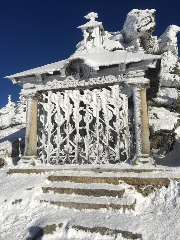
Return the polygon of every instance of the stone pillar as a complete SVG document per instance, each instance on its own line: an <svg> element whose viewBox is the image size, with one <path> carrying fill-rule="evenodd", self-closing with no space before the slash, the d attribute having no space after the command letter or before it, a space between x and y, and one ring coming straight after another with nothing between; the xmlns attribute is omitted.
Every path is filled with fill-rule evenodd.
<svg viewBox="0 0 180 240"><path fill-rule="evenodd" d="M38 99L34 97L35 98L29 98L27 99L26 110L26 130L25 145L25 149L24 156L37 156L37 109Z"/></svg>
<svg viewBox="0 0 180 240"><path fill-rule="evenodd" d="M32 164L36 163L40 163L36 160L37 158L37 126L38 108L38 98L39 98L38 94L33 94L25 96L26 100L26 128L25 143L25 147L24 154L19 164L24 163Z"/></svg>
<svg viewBox="0 0 180 240"><path fill-rule="evenodd" d="M154 160L150 158L150 150L149 131L149 127L148 114L146 96L146 89L145 87L139 88L141 87L134 87L133 90L134 110L134 120L135 126L136 146L136 155L133 162L134 164L141 163L149 163L154 164Z"/></svg>
<svg viewBox="0 0 180 240"><path fill-rule="evenodd" d="M142 88L140 91L141 107L141 138L142 154L146 154L150 155L150 150L149 131L149 124L148 113L146 97L146 88Z"/></svg>

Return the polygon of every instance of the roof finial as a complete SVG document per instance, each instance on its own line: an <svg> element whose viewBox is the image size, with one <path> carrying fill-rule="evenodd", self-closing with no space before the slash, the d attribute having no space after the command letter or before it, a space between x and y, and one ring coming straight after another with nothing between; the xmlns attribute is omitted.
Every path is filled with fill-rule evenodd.
<svg viewBox="0 0 180 240"><path fill-rule="evenodd" d="M91 12L85 16L84 17L84 18L89 19L92 21L95 21L95 18L98 18L98 14L94 12Z"/></svg>

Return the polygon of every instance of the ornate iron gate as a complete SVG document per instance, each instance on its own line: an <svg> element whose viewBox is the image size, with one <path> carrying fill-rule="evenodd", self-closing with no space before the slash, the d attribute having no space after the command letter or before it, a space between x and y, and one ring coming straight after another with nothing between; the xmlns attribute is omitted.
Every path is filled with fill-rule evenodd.
<svg viewBox="0 0 180 240"><path fill-rule="evenodd" d="M55 164L76 163L115 163L126 160L128 157L129 146L128 117L127 95L121 94L121 87L117 85L99 89L72 90L68 90L56 92L49 91L42 94L39 104L38 138L38 153L41 160L45 163Z"/></svg>

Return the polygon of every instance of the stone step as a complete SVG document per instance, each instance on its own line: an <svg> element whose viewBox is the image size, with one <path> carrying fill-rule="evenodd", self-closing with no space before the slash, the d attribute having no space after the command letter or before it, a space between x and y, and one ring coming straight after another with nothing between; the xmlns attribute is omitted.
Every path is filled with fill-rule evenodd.
<svg viewBox="0 0 180 240"><path fill-rule="evenodd" d="M170 183L170 179L178 181L180 181L180 178L177 178L177 174L175 174L176 178L160 177L144 177L143 178L141 174L126 174L131 176L127 177L123 177L124 174L100 173L95 173L91 174L89 171L88 174L84 172L79 172L79 174L72 172L67 172L69 171L62 173L59 172L49 176L48 180L52 182L66 182L68 181L72 183L91 184L99 184L100 187L102 183L103 184L106 184L118 186L123 184L124 183L134 187L135 188L137 192L141 193L143 196L147 196L152 193L157 189L159 189L163 187L163 186L168 187ZM108 194L107 191L104 191L104 194L107 194L108 197L111 193ZM132 177L132 175L136 175L138 177ZM106 175L110 175L106 177L105 178ZM150 173L147 175L150 176ZM101 189L101 187L98 188Z"/></svg>
<svg viewBox="0 0 180 240"><path fill-rule="evenodd" d="M70 188L62 187L42 187L43 194L44 193L50 193L48 192L53 191L54 193L65 194L73 194L87 196L92 196L97 197L104 196L108 196L122 198L125 192L125 189L119 190L111 190L100 188L100 186L99 185L99 189L91 189L87 188L87 189L80 188L76 188L68 187Z"/></svg>
<svg viewBox="0 0 180 240"><path fill-rule="evenodd" d="M68 182L70 181L66 182L58 182L54 181L54 182L47 181L45 187L60 188L72 188L89 189L100 189L98 188L109 190L119 191L124 189L125 188L121 185L116 185L104 183L98 184L100 183L93 183L89 184L85 183L80 183Z"/></svg>
<svg viewBox="0 0 180 240"><path fill-rule="evenodd" d="M156 168L150 168L146 169L134 168L124 168L116 167L116 169L113 165L112 168L106 168L104 164L100 167L89 167L90 165L87 166L83 165L78 165L78 167L74 167L73 165L66 167L66 165L60 166L53 166L52 164L52 167L47 166L43 168L44 167L39 167L37 166L29 168L17 168L17 167L9 169L9 174L18 173L27 174L34 173L39 174L45 172L50 172L69 171L75 171L73 172L84 171L88 172L91 171L97 173L109 172L116 173L142 173L161 172L167 172L171 170L167 170Z"/></svg>
<svg viewBox="0 0 180 240"><path fill-rule="evenodd" d="M137 177L119 177L114 176L110 177L98 176L99 175L94 176L90 176L68 175L64 174L62 175L58 174L60 175L50 175L48 178L48 180L52 182L57 181L62 182L66 181L77 183L87 183L85 184L97 183L101 184L102 183L117 185L119 185L121 181L126 183L127 184L135 186L144 186L148 185L157 186L164 186L168 187L170 183L170 179L168 178L161 178L163 177L157 178L151 178L145 177L147 178ZM172 178L172 180L180 181L180 178Z"/></svg>
<svg viewBox="0 0 180 240"><path fill-rule="evenodd" d="M105 237L102 238L105 239L109 239L109 237L115 239L121 239L122 236L124 240L125 239L142 239L142 234L132 232L118 229L113 229L102 226L90 227L79 225L69 225L68 223L68 227L65 222L64 225L61 221L58 225L57 223L55 224L47 225L39 229L39 230L36 234L33 239L38 239L48 234L52 234L54 232L58 231L62 228L65 228L68 235L68 231L72 231L72 229L78 231L78 232L81 231L87 234L85 235L87 236L89 232L90 233L96 234L97 233ZM88 237L87 237L88 239L90 238Z"/></svg>
<svg viewBox="0 0 180 240"><path fill-rule="evenodd" d="M142 234L129 232L130 231L125 231L117 229L112 229L104 227L95 227L89 228L91 227L86 227L79 225L73 225L72 228L78 231L88 232L93 233L98 233L102 235L112 236L115 237L116 240L117 236L121 234L121 235L123 238L124 239L140 239L142 238Z"/></svg>
<svg viewBox="0 0 180 240"><path fill-rule="evenodd" d="M124 209L122 210L128 209L135 210L135 206L136 202L135 198L131 196L129 197L122 198L120 199L116 197L92 197L75 195L59 194L50 194L46 193L48 194L44 194L40 200L40 203L45 202L59 206L61 206L72 209L76 209L80 210L85 209L92 209L97 210L103 208L108 210L112 209L116 210L117 209Z"/></svg>
<svg viewBox="0 0 180 240"><path fill-rule="evenodd" d="M125 188L120 185L104 184L91 183L91 184L82 183L66 182L50 182L47 187L42 187L43 193L48 193L51 191L55 192L53 193L66 194L72 194L88 196L100 197L101 196L109 196L122 198L125 192Z"/></svg>

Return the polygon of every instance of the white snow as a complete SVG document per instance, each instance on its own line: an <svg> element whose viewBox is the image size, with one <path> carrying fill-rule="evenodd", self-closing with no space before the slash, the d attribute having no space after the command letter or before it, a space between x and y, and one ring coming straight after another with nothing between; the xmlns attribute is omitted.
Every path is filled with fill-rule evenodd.
<svg viewBox="0 0 180 240"><path fill-rule="evenodd" d="M176 178L180 177L178 169L175 170L177 171L167 171L165 172L161 171L157 171L149 172L147 175L147 172L142 172L141 174L133 172L126 172L118 173L120 172L115 173L109 172L103 172L99 174L99 173L87 171L86 172L80 171L82 172L70 171L62 171L58 172L58 171L52 174L54 176L77 176L96 177L113 177L117 178L124 177L131 177L148 178L165 178L163 177L170 178Z"/></svg>
<svg viewBox="0 0 180 240"><path fill-rule="evenodd" d="M50 72L56 71L60 71L68 62L68 60L61 60L63 61L59 61L54 63L49 64L39 67L25 71L19 73L13 74L15 75L6 76L6 78L13 79L11 78L20 77L32 75L37 75Z"/></svg>
<svg viewBox="0 0 180 240"><path fill-rule="evenodd" d="M159 91L156 99L153 100L157 101L155 102L161 105L169 106L177 103L176 102L176 101L178 97L178 90L175 88L161 88Z"/></svg>
<svg viewBox="0 0 180 240"><path fill-rule="evenodd" d="M151 129L155 134L155 132L159 132L163 130L172 131L174 128L176 123L177 123L179 116L179 114L175 112L173 112L168 109L161 107L151 107L149 110L149 124L151 128Z"/></svg>
<svg viewBox="0 0 180 240"><path fill-rule="evenodd" d="M11 102L10 97L8 99L8 103L4 108L0 109L0 129L1 127L0 134L0 157L2 158L11 165L12 161L11 157L13 154L12 155L12 151L16 150L17 149L15 148L20 147L20 143L24 139L25 135L26 119L26 104L23 100L18 102ZM20 142L18 147L18 145L19 144L12 144L16 141Z"/></svg>
<svg viewBox="0 0 180 240"><path fill-rule="evenodd" d="M124 211L122 210L110 210L108 211L103 209L97 210L81 210L69 209L39 202L43 195L41 189L42 186L48 186L47 178L51 173L35 174L16 174L8 175L5 169L0 171L0 180L1 184L0 193L0 210L1 214L0 223L0 239L5 240L19 240L30 239L43 227L47 225L63 223L63 228L56 228L56 232L42 236L42 240L56 240L61 239L66 240L70 239L87 240L98 239L96 240L119 239L123 239L121 235L116 238L112 236L103 236L98 233L89 233L72 229L72 225L80 225L86 227L106 227L112 229L117 229L142 234L142 240L164 240L166 239L171 240L180 239L180 226L179 222L180 214L180 183L172 181L169 187L158 190L147 197L143 197L140 193L133 192L137 200L135 211L129 210Z"/></svg>
<svg viewBox="0 0 180 240"><path fill-rule="evenodd" d="M22 125L26 123L26 102L20 101L18 102L9 102L6 106L1 109L0 110L0 124L1 130L15 125ZM0 138L4 137L3 134L3 132L0 132Z"/></svg>
<svg viewBox="0 0 180 240"><path fill-rule="evenodd" d="M95 27L102 26L102 22L99 22L90 20L89 22L85 24L78 27L79 28L83 29L86 28L90 28Z"/></svg>
<svg viewBox="0 0 180 240"><path fill-rule="evenodd" d="M81 54L78 52L72 55L69 59L57 62L40 67L29 70L5 77L11 79L13 78L26 76L35 75L39 75L45 73L56 71L59 71L68 64L69 61L75 59L79 58L84 60L86 64L95 69L99 67L100 66L108 66L110 65L123 63L138 62L144 60L149 60L158 59L162 57L160 55L156 55L139 53L133 53L122 51L110 52L106 50L103 50L96 53L90 54L85 53L81 53ZM121 46L118 43L118 46L115 40L113 47L117 47Z"/></svg>
<svg viewBox="0 0 180 240"><path fill-rule="evenodd" d="M145 35L148 35L152 28L153 29L155 26L155 19L154 14L156 10L154 9L148 10L150 9L142 10L134 9L128 13L126 20L123 27L122 34L124 35L126 42L129 42L133 40L141 37Z"/></svg>
<svg viewBox="0 0 180 240"><path fill-rule="evenodd" d="M173 52L176 57L178 55L177 44L177 39L176 34L180 31L180 27L179 27L175 25L170 25L163 34L159 37L158 42L159 40L159 50L162 52L169 51Z"/></svg>
<svg viewBox="0 0 180 240"><path fill-rule="evenodd" d="M47 194L43 194L42 199L45 201L52 201L52 198L56 203L56 201L71 202L82 203L99 204L113 204L126 205L130 205L134 203L135 201L135 200L132 196L128 196L125 198L121 198L123 199L116 197L118 198L108 197L107 196L101 197L97 197L99 198L94 197L90 196L92 197L83 196L72 194L65 195L65 194L50 194L45 193Z"/></svg>
<svg viewBox="0 0 180 240"><path fill-rule="evenodd" d="M109 66L111 65L123 63L138 62L145 60L149 60L160 59L161 57L160 55L156 55L139 53L133 53L119 50L114 52L111 52L103 50L104 51L101 51L93 53L81 53L81 54L77 52L70 57L69 60L78 59L83 59L86 64L95 69L98 69L100 65L101 66Z"/></svg>
<svg viewBox="0 0 180 240"><path fill-rule="evenodd" d="M82 183L66 182L49 182L48 187L59 188L69 188L78 189L82 189L86 188L87 189L103 189L101 188L108 190L120 190L125 189L120 185L115 185L103 183L100 185L96 183L91 183L90 185L88 184Z"/></svg>

